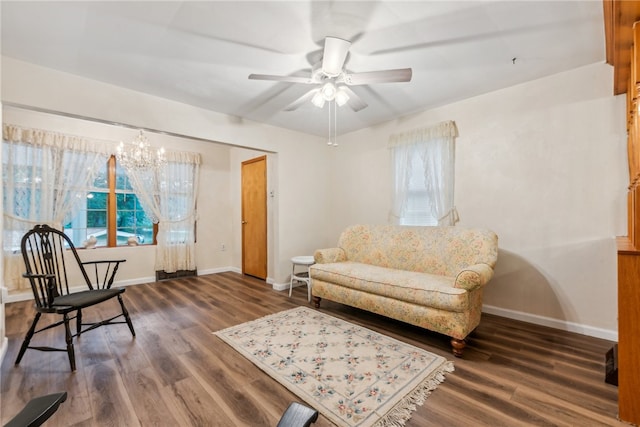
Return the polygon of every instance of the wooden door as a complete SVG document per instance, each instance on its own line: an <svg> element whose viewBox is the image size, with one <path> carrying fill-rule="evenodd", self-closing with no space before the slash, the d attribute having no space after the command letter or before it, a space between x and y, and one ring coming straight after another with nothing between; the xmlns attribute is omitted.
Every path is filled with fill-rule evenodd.
<svg viewBox="0 0 640 427"><path fill-rule="evenodd" d="M266 155L242 162L241 174L242 210L242 273L266 280L267 274L267 196L266 173Z"/></svg>

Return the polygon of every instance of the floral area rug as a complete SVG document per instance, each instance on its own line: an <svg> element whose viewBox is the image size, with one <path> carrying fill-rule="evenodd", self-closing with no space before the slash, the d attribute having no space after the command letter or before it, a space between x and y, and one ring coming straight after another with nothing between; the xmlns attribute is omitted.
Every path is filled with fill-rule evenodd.
<svg viewBox="0 0 640 427"><path fill-rule="evenodd" d="M343 427L403 426L413 412L444 379L444 374L453 371L453 363L442 357L365 328L306 307L299 307L225 329L214 333L253 363L335 424Z"/></svg>

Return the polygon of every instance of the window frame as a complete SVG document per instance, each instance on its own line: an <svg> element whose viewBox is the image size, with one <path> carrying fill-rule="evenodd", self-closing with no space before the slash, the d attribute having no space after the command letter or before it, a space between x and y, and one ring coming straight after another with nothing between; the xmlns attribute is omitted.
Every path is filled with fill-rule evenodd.
<svg viewBox="0 0 640 427"><path fill-rule="evenodd" d="M105 193L107 194L106 213L106 235L107 233L106 245L97 247L101 248L112 248L123 247L127 245L118 245L117 240L117 201L118 189L116 188L117 184L117 161L115 155L112 155L108 158L106 167L107 181L107 185ZM140 246L153 246L157 244L158 223L153 223L153 237L150 243L141 244Z"/></svg>

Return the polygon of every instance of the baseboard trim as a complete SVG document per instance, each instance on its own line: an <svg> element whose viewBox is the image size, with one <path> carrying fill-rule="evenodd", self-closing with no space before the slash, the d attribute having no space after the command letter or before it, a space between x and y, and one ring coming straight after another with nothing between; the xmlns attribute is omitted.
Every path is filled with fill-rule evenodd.
<svg viewBox="0 0 640 427"><path fill-rule="evenodd" d="M288 291L290 285L287 281L287 283L280 283L272 282L272 286L275 291L282 291L286 290ZM306 284L298 282L299 283L294 283L293 287L302 286L306 286Z"/></svg>
<svg viewBox="0 0 640 427"><path fill-rule="evenodd" d="M576 323L523 312L487 305L483 305L483 312L496 315L503 317L549 327L570 332L578 333L584 335L607 340L617 342L618 338L618 332L613 330L609 330Z"/></svg>
<svg viewBox="0 0 640 427"><path fill-rule="evenodd" d="M198 273L199 276L204 275L214 274L226 272L232 272L241 273L241 272L240 268L227 266L227 267L214 268L210 269L199 270Z"/></svg>
<svg viewBox="0 0 640 427"><path fill-rule="evenodd" d="M155 275L137 278L117 281L112 285L115 287L125 287L139 284L152 283L156 281ZM5 303L16 302L28 300L33 300L33 296L32 291L28 290L18 293L7 294L4 300ZM233 267L223 267L219 268L202 270L198 270L198 276L203 275L220 273L229 271L234 272L241 273L240 269ZM83 286L79 286L70 289L71 292L83 291L87 288Z"/></svg>

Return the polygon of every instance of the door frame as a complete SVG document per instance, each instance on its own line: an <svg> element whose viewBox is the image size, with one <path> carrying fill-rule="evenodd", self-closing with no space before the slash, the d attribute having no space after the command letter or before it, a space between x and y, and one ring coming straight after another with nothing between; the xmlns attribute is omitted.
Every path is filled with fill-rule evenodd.
<svg viewBox="0 0 640 427"><path fill-rule="evenodd" d="M268 276L268 191L268 170L267 155L263 155L258 157L242 161L240 170L241 174L240 180L241 188L241 258L242 274L250 275L261 279L266 280ZM262 205L264 222L261 227L264 233L264 246L261 248L264 255L264 277L262 277L261 270L258 275L252 274L247 274L246 269L245 242L245 223L246 219L245 210L244 184L243 180L244 166L250 164L264 161L264 205Z"/></svg>

